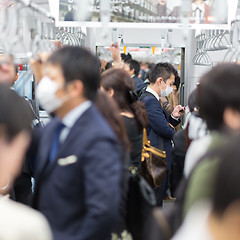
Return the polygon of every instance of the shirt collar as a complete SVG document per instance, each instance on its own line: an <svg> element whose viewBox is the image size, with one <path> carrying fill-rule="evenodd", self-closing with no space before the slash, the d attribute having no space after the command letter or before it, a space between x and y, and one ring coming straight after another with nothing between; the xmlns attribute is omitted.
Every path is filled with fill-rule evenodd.
<svg viewBox="0 0 240 240"><path fill-rule="evenodd" d="M148 87L147 86L146 91L154 95L154 96L159 102L160 98L159 96L152 88Z"/></svg>
<svg viewBox="0 0 240 240"><path fill-rule="evenodd" d="M80 116L92 105L92 103L91 101L87 101L83 103L76 107L67 114L62 120L63 123L67 128L71 128L75 123Z"/></svg>

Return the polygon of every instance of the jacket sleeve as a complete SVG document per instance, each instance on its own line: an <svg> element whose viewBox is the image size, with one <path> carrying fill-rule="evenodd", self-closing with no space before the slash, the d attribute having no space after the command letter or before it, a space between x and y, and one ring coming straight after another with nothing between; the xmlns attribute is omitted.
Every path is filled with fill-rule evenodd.
<svg viewBox="0 0 240 240"><path fill-rule="evenodd" d="M121 194L121 189L120 185L122 169L120 158L120 150L118 144L112 141L106 139L106 141L94 139L95 140L88 149L83 163L84 184L85 192L84 200L86 207L86 214L82 225L80 226L81 230L79 236L79 240L106 239L110 234L113 229L114 225L119 213L119 205Z"/></svg>
<svg viewBox="0 0 240 240"><path fill-rule="evenodd" d="M32 173L34 177L37 165L36 158L37 160L37 153L39 150L40 140L42 135L43 129L44 128L36 127L32 132L32 136L31 140L30 145L26 153L26 160L29 164L31 169L31 175Z"/></svg>
<svg viewBox="0 0 240 240"><path fill-rule="evenodd" d="M150 125L152 129L162 137L168 138L171 139L174 133L174 129L171 127L170 127L161 107L159 102L156 99L152 98L145 97L143 100L147 112Z"/></svg>
<svg viewBox="0 0 240 240"><path fill-rule="evenodd" d="M175 127L182 122L180 120L176 120L173 118L172 117L170 114L169 119L170 120L168 120L170 124L171 124Z"/></svg>

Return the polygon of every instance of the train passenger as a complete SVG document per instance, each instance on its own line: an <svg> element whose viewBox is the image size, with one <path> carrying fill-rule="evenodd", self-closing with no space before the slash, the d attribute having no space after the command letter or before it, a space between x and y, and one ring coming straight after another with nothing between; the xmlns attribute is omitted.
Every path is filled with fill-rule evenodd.
<svg viewBox="0 0 240 240"><path fill-rule="evenodd" d="M32 172L30 164L26 158L23 165L22 170L22 171L19 175L15 181L14 185L11 192L11 197L12 199L25 204L30 205L30 204L32 197L32 183L31 179L32 175ZM0 83L4 84L5 85L14 90L14 84L17 80L19 75L18 70L18 66L14 64L14 57L11 55L6 55L3 51L1 55L0 53Z"/></svg>
<svg viewBox="0 0 240 240"><path fill-rule="evenodd" d="M0 169L0 213L1 211L0 220L0 239L23 240L30 240L34 239L39 240L52 240L52 235L46 219L38 212L28 207L11 200L6 196L2 196L10 193L16 177L20 174L23 165L23 161L30 141L32 116L31 110L25 100L17 95L17 94L4 85L0 85L0 90Z"/></svg>
<svg viewBox="0 0 240 240"><path fill-rule="evenodd" d="M150 84L140 98L145 105L149 120L149 125L147 128L148 136L152 146L156 147L167 152L167 165L168 173L166 177L166 180L163 186L163 190L158 189L157 195L158 201L158 205L162 205L163 198L170 198L168 191L168 175L171 168L171 140L175 130L175 126L177 126L180 122L179 117L183 115L185 111L183 107L179 105L175 107L170 117L165 110L163 110L159 102L160 97L168 96L172 92L173 88L172 87L175 81L175 78L173 70L173 66L167 63L158 63L150 73Z"/></svg>
<svg viewBox="0 0 240 240"><path fill-rule="evenodd" d="M187 218L189 215L193 215L193 211L195 205L204 200L211 200L214 192L214 179L219 162L218 148L224 148L232 135L239 134L240 124L240 115L239 110L240 106L239 95L240 84L239 82L240 66L236 64L227 63L229 64L220 64L202 77L200 81L198 98L200 111L200 116L205 120L210 133L207 141L203 138L192 142L189 149L192 148L192 150L199 148L203 148L206 150L197 158L193 156L191 160L190 156L188 161L193 161L191 171L188 176L186 190L184 190L184 196L182 204L181 219ZM227 190L223 187L222 191Z"/></svg>
<svg viewBox="0 0 240 240"><path fill-rule="evenodd" d="M140 65L138 61L134 60L130 60L126 62L125 63L124 69L129 73L129 74L134 81L135 85L134 91L135 89L137 92L141 91L142 87L143 89L145 85L143 80L142 79L138 77L140 70Z"/></svg>
<svg viewBox="0 0 240 240"><path fill-rule="evenodd" d="M212 159L213 162L218 162L214 170L214 174L212 188L212 196L209 198L203 198L195 203L194 203L186 217L182 226L172 239L175 240L188 239L194 239L198 240L202 239L209 240L225 240L223 239L235 240L239 239L240 233L239 229L240 213L240 199L239 184L240 170L239 157L240 153L239 148L239 136L234 136L229 138L229 142L222 146L215 147L215 159Z"/></svg>
<svg viewBox="0 0 240 240"><path fill-rule="evenodd" d="M148 125L148 121L147 114L142 103L136 99L138 98L134 93L134 84L133 80L126 71L119 69L112 69L102 74L101 79L101 87L114 99L118 106L121 115L124 121L127 131L129 139L131 143L131 160L129 168L136 173L139 173L141 166L141 156L142 148L143 128Z"/></svg>
<svg viewBox="0 0 240 240"><path fill-rule="evenodd" d="M112 130L96 108L93 103L100 84L99 61L95 56L85 49L78 47L65 47L54 52L47 61L45 67L45 76L38 85L37 93L40 103L49 113L53 113L55 116L44 130L38 143L37 168L35 177L36 185L33 207L40 211L47 217L56 240L67 239L94 239L105 240L113 230L118 215L121 192L121 180L122 168L119 144ZM41 70L43 66L38 62L31 60L36 76L43 76Z"/></svg>

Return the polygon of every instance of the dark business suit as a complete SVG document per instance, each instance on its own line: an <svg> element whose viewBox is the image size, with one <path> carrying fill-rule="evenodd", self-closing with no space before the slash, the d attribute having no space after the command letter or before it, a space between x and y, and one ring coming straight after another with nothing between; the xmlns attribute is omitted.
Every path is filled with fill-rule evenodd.
<svg viewBox="0 0 240 240"><path fill-rule="evenodd" d="M167 113L161 106L159 102L154 95L148 92L145 92L140 98L143 103L144 103L148 116L149 122L149 126L147 127L148 137L150 141L152 146L159 148L159 137L163 139L164 147L165 152L166 150L167 156L167 162L168 164L167 167L169 171L171 164L171 151L172 145L171 141L174 133L175 132L173 128L169 126L168 122L169 123L175 127L176 126L181 122L174 119L170 116Z"/></svg>
<svg viewBox="0 0 240 240"><path fill-rule="evenodd" d="M171 153L172 145L171 141L174 133L174 128L170 127L168 123L173 124L171 125L176 126L181 122L174 119L170 116L167 113L161 106L159 102L156 97L152 94L146 91L142 95L140 98L144 104L148 115L149 123L147 128L148 138L150 141L152 146L159 148L160 143L163 139L163 149L160 150L166 150L167 156L167 175L165 181L162 186L163 189L158 191L156 196L157 198L157 204L160 205L162 204L162 200L167 196L168 182L168 175L171 168Z"/></svg>
<svg viewBox="0 0 240 240"><path fill-rule="evenodd" d="M36 186L33 207L41 211L47 218L53 231L55 240L105 240L110 234L114 226L118 214L121 191L120 189L121 169L119 146L114 134L103 118L93 105L77 119L77 121L70 131L66 139L60 148L58 152L54 163L49 164L49 154L54 133L58 123L58 119L53 119L45 129L41 137L38 154L38 165L36 169Z"/></svg>
<svg viewBox="0 0 240 240"><path fill-rule="evenodd" d="M139 91L145 86L144 81L136 76L133 76L132 79L133 79L135 84L135 88L137 92Z"/></svg>

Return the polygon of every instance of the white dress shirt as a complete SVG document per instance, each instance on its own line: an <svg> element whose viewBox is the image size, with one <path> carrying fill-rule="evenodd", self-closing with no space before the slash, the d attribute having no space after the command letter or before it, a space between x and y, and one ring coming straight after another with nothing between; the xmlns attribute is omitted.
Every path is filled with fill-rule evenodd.
<svg viewBox="0 0 240 240"><path fill-rule="evenodd" d="M87 101L83 103L76 107L67 114L62 120L62 122L65 126L65 127L62 131L60 135L60 143L62 144L64 142L68 135L71 129L76 122L79 117L88 109L89 109L92 104L92 102L91 101Z"/></svg>

